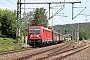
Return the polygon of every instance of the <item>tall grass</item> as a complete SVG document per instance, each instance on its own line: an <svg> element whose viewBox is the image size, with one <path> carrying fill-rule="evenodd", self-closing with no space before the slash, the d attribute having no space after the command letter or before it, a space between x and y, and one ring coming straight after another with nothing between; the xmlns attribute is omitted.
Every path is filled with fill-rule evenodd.
<svg viewBox="0 0 90 60"><path fill-rule="evenodd" d="M15 44L16 40L9 38L5 38L5 39L0 37L0 52L4 51L11 50L19 49L21 47L17 44L16 42Z"/></svg>

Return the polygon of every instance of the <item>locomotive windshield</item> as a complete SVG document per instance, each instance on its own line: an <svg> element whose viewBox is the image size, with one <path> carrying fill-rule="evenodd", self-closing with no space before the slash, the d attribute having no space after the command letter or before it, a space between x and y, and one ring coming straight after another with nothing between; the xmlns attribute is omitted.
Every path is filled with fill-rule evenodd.
<svg viewBox="0 0 90 60"><path fill-rule="evenodd" d="M31 28L30 30L30 34L40 34L40 28Z"/></svg>

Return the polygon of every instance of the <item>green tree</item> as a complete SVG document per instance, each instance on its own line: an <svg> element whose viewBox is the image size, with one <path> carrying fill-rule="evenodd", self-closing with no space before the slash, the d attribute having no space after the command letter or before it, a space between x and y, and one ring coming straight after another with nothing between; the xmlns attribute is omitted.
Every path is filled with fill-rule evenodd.
<svg viewBox="0 0 90 60"><path fill-rule="evenodd" d="M81 40L90 38L89 37L89 33L87 29L81 29L79 33L79 39Z"/></svg>
<svg viewBox="0 0 90 60"><path fill-rule="evenodd" d="M27 12L25 13L25 17L22 18L25 18L28 22L28 26L42 26L47 27L48 23L47 18L47 14L46 9L42 8L36 8L36 10L34 11Z"/></svg>
<svg viewBox="0 0 90 60"><path fill-rule="evenodd" d="M1 23L0 27L1 33L7 37L15 38L16 32L16 12L11 11L6 9L7 10L1 10L0 8L0 25Z"/></svg>
<svg viewBox="0 0 90 60"><path fill-rule="evenodd" d="M48 21L47 23L47 18L46 14L48 13L44 12L47 10L43 8L36 8L36 10L34 12L33 16L33 20L31 22L32 24L30 25L41 26L47 27Z"/></svg>

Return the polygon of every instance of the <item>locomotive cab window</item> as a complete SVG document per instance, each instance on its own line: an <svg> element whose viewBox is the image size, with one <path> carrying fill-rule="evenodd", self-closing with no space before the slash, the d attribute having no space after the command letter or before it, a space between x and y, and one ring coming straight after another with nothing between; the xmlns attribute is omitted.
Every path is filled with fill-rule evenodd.
<svg viewBox="0 0 90 60"><path fill-rule="evenodd" d="M30 34L40 34L40 28L31 28L30 30Z"/></svg>

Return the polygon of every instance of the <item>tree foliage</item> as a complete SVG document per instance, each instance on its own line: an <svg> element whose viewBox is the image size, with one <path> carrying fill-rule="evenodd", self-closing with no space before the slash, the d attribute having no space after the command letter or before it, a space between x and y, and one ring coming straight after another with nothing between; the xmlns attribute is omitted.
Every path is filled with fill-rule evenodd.
<svg viewBox="0 0 90 60"><path fill-rule="evenodd" d="M47 21L47 14L46 9L42 8L36 8L36 10L31 12L27 13L26 14L29 20L28 19L29 25L30 26L42 26L47 27L48 22Z"/></svg>
<svg viewBox="0 0 90 60"><path fill-rule="evenodd" d="M12 11L8 10L1 10L0 8L0 26L1 34L6 36L7 37L15 38L16 33L16 29L15 31L16 27L16 13Z"/></svg>
<svg viewBox="0 0 90 60"><path fill-rule="evenodd" d="M48 28L52 30L52 26L48 26Z"/></svg>
<svg viewBox="0 0 90 60"><path fill-rule="evenodd" d="M85 39L89 39L89 33L87 29L81 29L79 33L79 39L81 40Z"/></svg>

